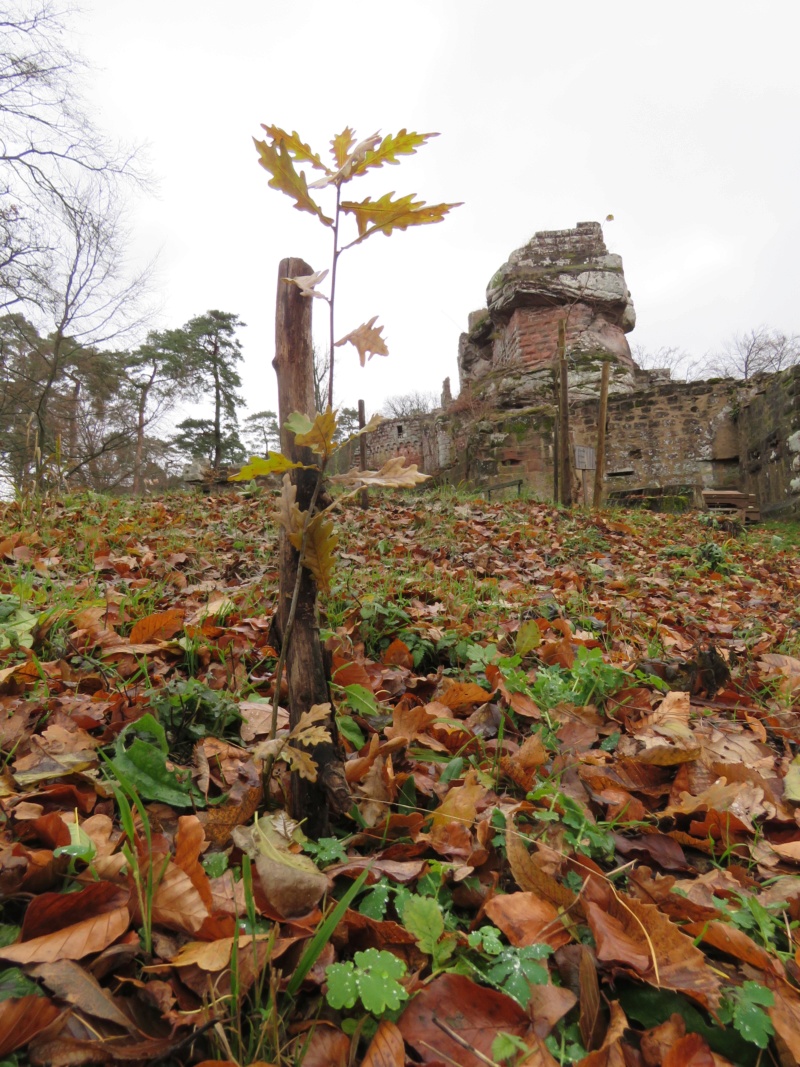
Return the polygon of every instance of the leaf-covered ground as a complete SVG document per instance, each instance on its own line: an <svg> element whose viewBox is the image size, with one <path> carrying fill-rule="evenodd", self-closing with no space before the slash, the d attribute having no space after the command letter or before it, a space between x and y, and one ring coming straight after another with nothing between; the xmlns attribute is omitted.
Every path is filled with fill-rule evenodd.
<svg viewBox="0 0 800 1067"><path fill-rule="evenodd" d="M268 750L276 653L269 643L278 563L271 495L174 496L144 503L83 496L36 505L1 505L0 546L0 1062L4 1064L171 1063L361 1064L396 1067L409 1063L691 1067L800 1063L800 617L800 567L797 526L725 530L697 515L563 512L525 499L498 503L430 492L375 501L342 519L336 580L322 622L354 810L329 839L311 843L283 814L290 777L280 761L264 796L261 758Z"/></svg>

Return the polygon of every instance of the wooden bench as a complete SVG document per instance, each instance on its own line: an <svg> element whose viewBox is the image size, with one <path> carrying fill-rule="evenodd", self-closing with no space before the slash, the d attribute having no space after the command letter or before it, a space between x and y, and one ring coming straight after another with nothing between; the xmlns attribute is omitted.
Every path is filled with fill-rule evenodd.
<svg viewBox="0 0 800 1067"><path fill-rule="evenodd" d="M520 497L523 483L523 478L518 479L512 479L481 487L486 493L487 497L490 501L492 493L503 489L515 486L517 487L517 496Z"/></svg>
<svg viewBox="0 0 800 1067"><path fill-rule="evenodd" d="M742 521L760 522L760 512L756 496L731 490L704 490L702 492L703 501L707 509L715 514L734 516Z"/></svg>

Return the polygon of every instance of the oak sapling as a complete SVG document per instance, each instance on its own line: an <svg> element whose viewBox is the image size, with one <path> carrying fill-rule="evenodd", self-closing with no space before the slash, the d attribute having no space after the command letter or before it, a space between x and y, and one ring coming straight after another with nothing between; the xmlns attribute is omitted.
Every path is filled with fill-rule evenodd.
<svg viewBox="0 0 800 1067"><path fill-rule="evenodd" d="M316 635L316 589L329 590L337 538L331 515L332 508L360 492L363 486L410 488L427 478L401 457L391 459L379 470L355 470L329 478L326 473L331 457L342 442L337 434L338 414L333 408L335 351L349 344L357 350L361 367L375 355L388 356L388 349L376 316L337 338L335 302L339 256L377 234L441 221L456 204L429 205L412 194L398 197L392 192L358 201L342 199L343 186L385 164L398 164L400 156L413 154L435 134L421 134L401 129L395 136L374 134L357 143L354 131L348 127L331 140L330 163L299 138L299 134L264 124L265 139L255 141L259 163L270 175L269 185L291 197L297 210L313 215L332 233L332 254L329 268L286 277L283 281L298 288L302 297L321 300L328 305L329 357L326 411L293 411L283 425L293 436L293 455L269 451L266 458L253 458L233 479L244 480L272 473L284 474L279 520L293 552L282 555L282 589L292 587L290 606L281 623L281 649L276 669L271 739L277 732L277 705L284 669L288 664L290 714L295 727L304 709L293 696L292 667L295 627L303 626ZM302 812L293 794L293 814L308 818L307 829L311 836L326 832L329 806L340 812L347 811L349 794L341 767L332 766L330 742L317 748L316 762L324 788L323 811ZM328 212L312 197L312 191L328 190L334 202ZM325 490L326 481L351 490L333 503ZM314 359L310 349L291 353L292 360ZM358 434L374 431L381 420L374 417ZM355 234L344 236L344 225L348 218L355 222ZM264 773L268 779L272 764L267 760ZM305 590L302 608L298 608L302 586ZM315 479L308 493L308 474ZM327 280L327 295L319 288Z"/></svg>

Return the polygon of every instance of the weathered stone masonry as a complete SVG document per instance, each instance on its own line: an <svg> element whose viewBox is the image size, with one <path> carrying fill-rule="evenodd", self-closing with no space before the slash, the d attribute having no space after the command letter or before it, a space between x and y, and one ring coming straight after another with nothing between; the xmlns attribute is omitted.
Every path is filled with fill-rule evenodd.
<svg viewBox="0 0 800 1067"><path fill-rule="evenodd" d="M636 321L619 256L608 254L599 223L579 223L574 230L544 231L514 253L489 282L486 308L472 314L459 345L460 396L434 415L389 421L368 438L369 465L379 465L392 455L403 454L425 471L445 481L483 483L517 476L542 497L552 496L556 401L553 371L559 320L566 320L572 438L575 445L595 445L597 433L597 401L602 362L611 362L605 492L680 485L739 489L757 495L763 513L800 511L800 367L744 382L728 379L686 383L670 381L667 371L642 371L632 360L626 336Z"/></svg>

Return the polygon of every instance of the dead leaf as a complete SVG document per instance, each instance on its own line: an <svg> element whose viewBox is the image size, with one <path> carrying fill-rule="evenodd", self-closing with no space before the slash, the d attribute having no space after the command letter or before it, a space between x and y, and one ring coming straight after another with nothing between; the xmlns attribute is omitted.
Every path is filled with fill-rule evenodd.
<svg viewBox="0 0 800 1067"><path fill-rule="evenodd" d="M108 990L102 988L93 976L83 967L71 960L64 959L57 962L42 964L30 969L31 976L41 980L44 984L55 996L94 1018L106 1020L132 1033L137 1032L137 1027L118 1006Z"/></svg>
<svg viewBox="0 0 800 1067"><path fill-rule="evenodd" d="M377 1030L361 1062L361 1067L404 1067L405 1061L405 1049L403 1037L397 1025L388 1019L384 1019L380 1022Z"/></svg>
<svg viewBox="0 0 800 1067"><path fill-rule="evenodd" d="M384 340L381 336L383 327L374 327L377 320L377 315L346 335L334 344L336 348L349 342L355 346L359 354L360 363L363 368L367 359L375 355L389 356L388 350Z"/></svg>
<svg viewBox="0 0 800 1067"><path fill-rule="evenodd" d="M492 1043L500 1030L525 1039L529 1033L530 1022L525 1012L515 1000L495 990L480 986L462 975L446 974L435 979L410 1001L397 1024L404 1039L416 1052L423 1063L438 1061L458 1064L462 1067L485 1067L485 1057L491 1058ZM463 1039L464 1045L452 1037L451 1032Z"/></svg>
<svg viewBox="0 0 800 1067"><path fill-rule="evenodd" d="M486 904L485 911L494 924L505 934L511 945L518 946L545 943L556 949L570 941L572 936L565 928L559 913L553 903L542 899L532 891L494 895Z"/></svg>
<svg viewBox="0 0 800 1067"><path fill-rule="evenodd" d="M27 908L20 941L0 949L0 959L22 964L31 963L50 963L67 959L75 960L101 951L126 932L130 924L130 916L128 908L129 890L104 882L98 882L76 893L68 894L46 893L34 898Z"/></svg>
<svg viewBox="0 0 800 1067"><path fill-rule="evenodd" d="M36 995L31 995L16 999L6 999L0 1002L0 1057L9 1058L14 1051L27 1046L36 1035L50 1025L64 1011L49 998Z"/></svg>
<svg viewBox="0 0 800 1067"><path fill-rule="evenodd" d="M182 629L184 624L184 612L176 608L170 610L149 615L135 622L129 636L130 645L135 645L160 640L167 641Z"/></svg>
<svg viewBox="0 0 800 1067"><path fill-rule="evenodd" d="M464 683L454 682L445 686L437 696L437 702L453 709L463 705L483 703L491 699L491 694L475 683Z"/></svg>
<svg viewBox="0 0 800 1067"><path fill-rule="evenodd" d="M534 863L521 837L509 816L507 820L506 841L506 851L511 871L517 884L522 890L531 892L558 908L566 909L572 907L576 900L576 894Z"/></svg>

